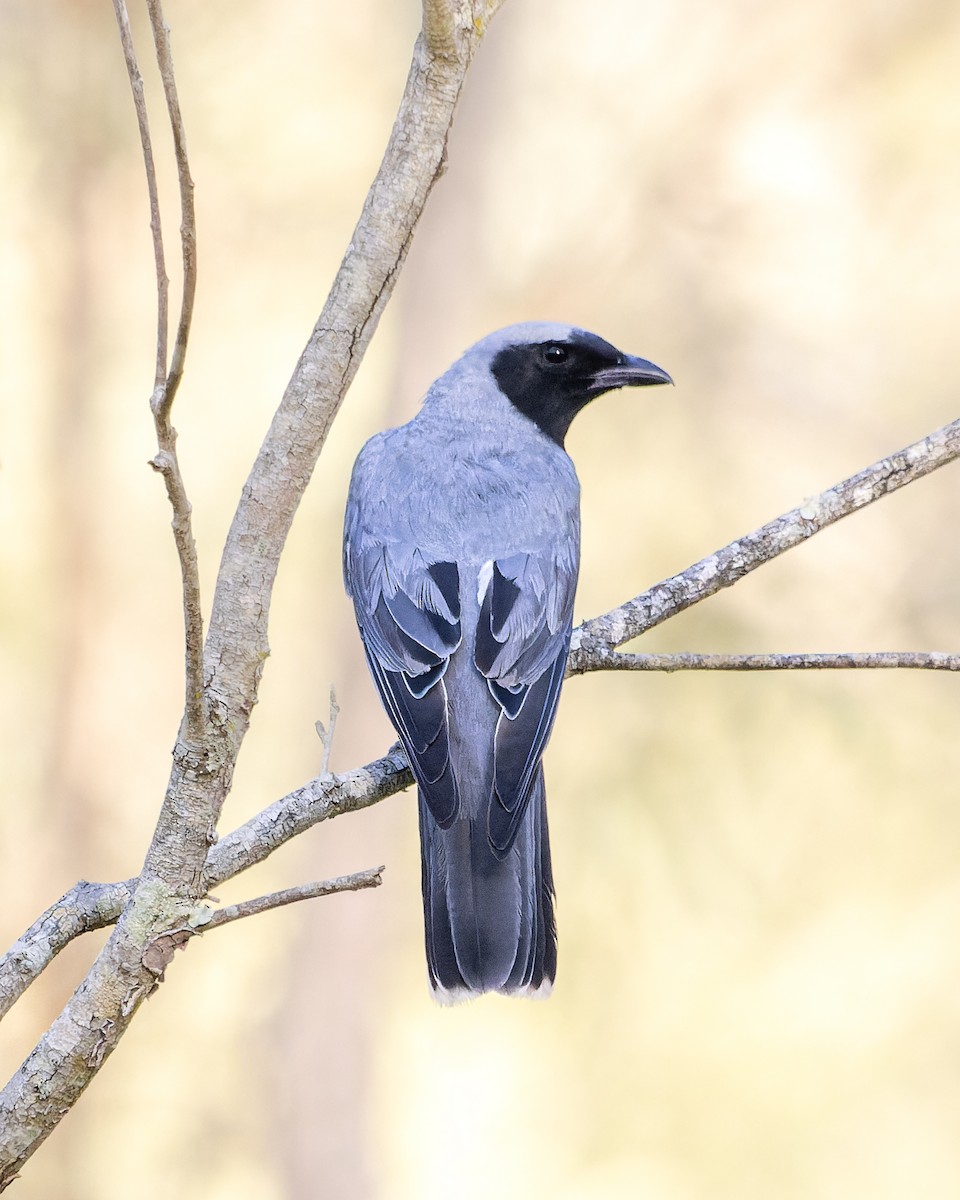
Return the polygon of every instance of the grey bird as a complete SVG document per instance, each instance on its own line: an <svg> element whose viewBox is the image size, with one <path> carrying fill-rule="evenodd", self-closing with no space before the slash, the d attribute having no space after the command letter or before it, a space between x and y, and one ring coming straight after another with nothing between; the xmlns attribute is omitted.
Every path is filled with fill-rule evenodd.
<svg viewBox="0 0 960 1200"><path fill-rule="evenodd" d="M374 682L409 760L418 787L426 950L430 986L438 1000L449 1003L488 991L537 996L549 995L555 977L557 953L554 895L541 758L553 725L570 642L579 560L579 481L563 443L571 421L590 400L614 388L671 383L669 374L645 359L629 356L594 334L569 325L540 322L507 326L476 343L429 388L418 415L403 426L377 434L363 446L353 470L345 517L344 572Z"/></svg>

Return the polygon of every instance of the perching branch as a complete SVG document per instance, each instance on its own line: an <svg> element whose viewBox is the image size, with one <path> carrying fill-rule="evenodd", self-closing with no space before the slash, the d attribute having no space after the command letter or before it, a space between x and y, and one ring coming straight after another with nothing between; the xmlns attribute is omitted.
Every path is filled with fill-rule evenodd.
<svg viewBox="0 0 960 1200"><path fill-rule="evenodd" d="M610 612L587 621L574 631L568 673L577 674L588 669L593 655L609 651L705 599L832 524L960 457L960 418L898 452L883 459L725 547L673 577L658 584Z"/></svg>
<svg viewBox="0 0 960 1200"><path fill-rule="evenodd" d="M604 670L672 672L683 671L751 671L861 669L922 669L960 672L960 654L933 652L798 653L794 654L710 654L688 653L666 654L627 654L609 650L598 650L582 656L573 675Z"/></svg>

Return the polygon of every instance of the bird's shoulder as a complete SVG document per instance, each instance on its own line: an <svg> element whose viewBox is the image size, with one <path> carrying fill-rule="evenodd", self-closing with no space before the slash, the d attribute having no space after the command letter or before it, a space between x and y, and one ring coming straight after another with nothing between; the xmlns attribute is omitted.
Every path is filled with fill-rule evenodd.
<svg viewBox="0 0 960 1200"><path fill-rule="evenodd" d="M432 412L422 412L406 424L375 434L364 444L355 463L352 480L354 487L362 485L404 490L407 482L429 480L442 487L476 489L477 485L498 488L546 486L575 497L579 495L579 484L574 465L564 450L541 434L525 417L507 428L497 422L438 420Z"/></svg>

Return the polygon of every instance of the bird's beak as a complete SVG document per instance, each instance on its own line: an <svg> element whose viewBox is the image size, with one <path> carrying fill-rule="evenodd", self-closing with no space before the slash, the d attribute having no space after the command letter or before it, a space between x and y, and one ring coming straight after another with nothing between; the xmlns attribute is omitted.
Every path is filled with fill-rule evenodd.
<svg viewBox="0 0 960 1200"><path fill-rule="evenodd" d="M674 384L671 376L665 371L651 362L642 358L623 354L621 362L602 369L594 375L594 382L603 390L632 386L647 386L663 384Z"/></svg>

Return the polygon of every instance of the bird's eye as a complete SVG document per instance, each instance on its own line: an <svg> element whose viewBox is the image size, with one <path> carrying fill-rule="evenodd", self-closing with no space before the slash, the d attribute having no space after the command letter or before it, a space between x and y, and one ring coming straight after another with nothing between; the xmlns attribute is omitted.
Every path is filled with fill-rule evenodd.
<svg viewBox="0 0 960 1200"><path fill-rule="evenodd" d="M549 365L554 366L561 365L567 361L569 354L568 350L565 346L555 343L551 343L544 346L542 350L542 357L544 362Z"/></svg>

